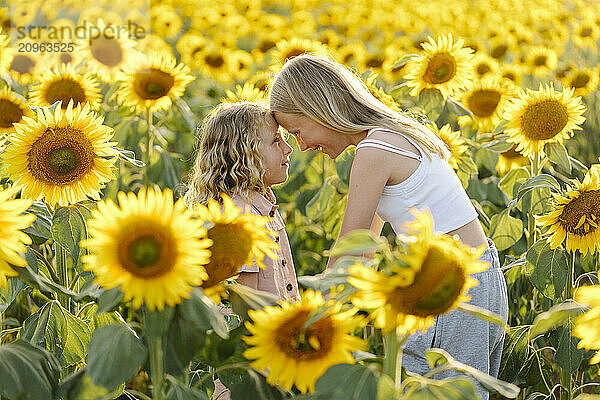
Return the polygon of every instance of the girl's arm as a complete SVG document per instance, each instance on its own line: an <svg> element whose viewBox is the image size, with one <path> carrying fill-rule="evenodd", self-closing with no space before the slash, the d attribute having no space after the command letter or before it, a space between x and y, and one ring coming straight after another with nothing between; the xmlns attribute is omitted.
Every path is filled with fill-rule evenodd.
<svg viewBox="0 0 600 400"><path fill-rule="evenodd" d="M351 231L359 229L370 229L379 234L384 223L376 214L376 209L380 199L382 191L390 176L390 153L374 148L361 148L356 154L351 170L350 177L348 199L340 232L338 239ZM338 257L330 257L327 268L331 267Z"/></svg>

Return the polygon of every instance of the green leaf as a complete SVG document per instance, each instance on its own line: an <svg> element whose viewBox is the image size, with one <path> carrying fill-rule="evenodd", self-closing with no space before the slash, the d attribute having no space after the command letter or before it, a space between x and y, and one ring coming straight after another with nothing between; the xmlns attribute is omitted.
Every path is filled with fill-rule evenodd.
<svg viewBox="0 0 600 400"><path fill-rule="evenodd" d="M94 384L84 368L83 368L63 380L57 394L58 398L64 398L68 400L80 400L113 399L119 396L123 391L121 387L111 393L108 389Z"/></svg>
<svg viewBox="0 0 600 400"><path fill-rule="evenodd" d="M347 150L337 157L335 161L335 165L337 174L341 182L345 187L347 191L349 185L350 173L353 161L354 161L354 151Z"/></svg>
<svg viewBox="0 0 600 400"><path fill-rule="evenodd" d="M517 195L517 200L521 199L526 193L535 188L543 187L553 189L560 192L560 185L556 179L552 176L547 174L541 174L530 178L524 183L520 186Z"/></svg>
<svg viewBox="0 0 600 400"><path fill-rule="evenodd" d="M315 393L318 397L330 400L376 400L378 389L378 378L376 372L368 366L357 364L339 364L329 368L316 382Z"/></svg>
<svg viewBox="0 0 600 400"><path fill-rule="evenodd" d="M267 292L253 289L247 286L236 284L231 284L227 286L229 293L229 300L233 310L235 313L244 319L248 319L248 310L254 310L261 309L265 307L274 305L280 302L280 299L276 296Z"/></svg>
<svg viewBox="0 0 600 400"><path fill-rule="evenodd" d="M89 375L92 381L95 385L99 385L111 390L115 389L135 375L146 359L147 353L146 347L133 331L126 324L113 324L98 328L93 334L88 346L87 369Z"/></svg>
<svg viewBox="0 0 600 400"><path fill-rule="evenodd" d="M349 275L348 270L351 266L355 264L358 259L349 257L345 257L337 261L333 267L325 270L324 272L314 275L307 275L298 277L298 282L303 286L307 288L322 292L326 292L330 290L331 286L336 286L343 284L347 287L353 288L346 282Z"/></svg>
<svg viewBox="0 0 600 400"><path fill-rule="evenodd" d="M469 115L469 116L473 117L473 115L471 111L466 108L459 102L450 96L448 96L446 100L446 105L447 109L456 115L459 116Z"/></svg>
<svg viewBox="0 0 600 400"><path fill-rule="evenodd" d="M105 290L99 295L98 300L98 306L97 313L102 313L111 311L117 307L120 303L124 295L119 286L111 289Z"/></svg>
<svg viewBox="0 0 600 400"><path fill-rule="evenodd" d="M500 326L506 331L509 329L509 325L504 321L502 317L484 308L476 306L472 304L468 303L460 303L458 307L461 311L466 312L474 316Z"/></svg>
<svg viewBox="0 0 600 400"><path fill-rule="evenodd" d="M184 374L191 360L195 357L197 353L203 349L206 341L206 335L204 332L197 330L193 324L181 317L179 310L177 310L174 318L169 328L165 354L165 371L170 374L176 376Z"/></svg>
<svg viewBox="0 0 600 400"><path fill-rule="evenodd" d="M69 253L78 264L80 253L80 241L87 238L87 230L84 216L79 208L75 206L58 207L54 214L51 228L52 238L62 247L69 252Z"/></svg>
<svg viewBox="0 0 600 400"><path fill-rule="evenodd" d="M230 389L232 400L278 400L284 398L284 391L278 387L274 387L268 384L263 374L252 369L245 369L239 376L239 378L232 382L227 382L226 386ZM221 374L218 375L225 385L225 382Z"/></svg>
<svg viewBox="0 0 600 400"><path fill-rule="evenodd" d="M16 277L8 277L7 280L7 287L0 287L0 314L4 313L5 310L10 306L21 290L27 286L23 281Z"/></svg>
<svg viewBox="0 0 600 400"><path fill-rule="evenodd" d="M117 151L119 158L128 162L135 166L140 168L145 166L145 163L135 158L135 154L133 151L119 148L115 147L112 147L113 150Z"/></svg>
<svg viewBox="0 0 600 400"><path fill-rule="evenodd" d="M314 221L316 221L323 214L329 209L331 201L336 193L336 188L332 185L331 181L333 177L328 177L323 184L320 189L314 197L310 200L306 206L306 213L307 217Z"/></svg>
<svg viewBox="0 0 600 400"><path fill-rule="evenodd" d="M420 91L418 97L417 104L421 106L425 111L429 119L436 120L439 116L443 110L445 103L443 96L438 89L433 89L427 88Z"/></svg>
<svg viewBox="0 0 600 400"><path fill-rule="evenodd" d="M540 313L535 319L529 333L530 340L532 340L536 337L565 324L574 317L580 314L588 308L572 301L558 304L552 307L547 311Z"/></svg>
<svg viewBox="0 0 600 400"><path fill-rule="evenodd" d="M24 322L20 332L20 337L39 347L47 349L60 361L63 366L71 366L83 360L86 354L86 348L90 340L91 332L89 328L85 322L71 314L61 306L58 301L50 301L35 313L29 316Z"/></svg>
<svg viewBox="0 0 600 400"><path fill-rule="evenodd" d="M497 250L500 251L504 250L512 246L520 239L523 234L523 224L522 220L510 216L510 209L505 209L501 212L491 217L490 222L490 228L489 235L496 245Z"/></svg>
<svg viewBox="0 0 600 400"><path fill-rule="evenodd" d="M395 400L399 399L399 393L395 386L394 381L387 375L384 374L379 377L377 392L376 400Z"/></svg>
<svg viewBox="0 0 600 400"><path fill-rule="evenodd" d="M228 329L223 317L220 313L217 306L209 297L205 295L201 288L194 286L189 299L185 299L180 306L184 318L200 329L204 331L212 329L222 338L228 338Z"/></svg>
<svg viewBox="0 0 600 400"><path fill-rule="evenodd" d="M475 368L457 361L444 350L435 348L426 351L425 356L430 364L431 365L436 365L445 364L442 369L449 368L456 370L458 372L467 374L474 378L484 387L489 391L493 392L497 392L503 396L510 398L516 398L520 391L519 387L510 383L499 380L478 370ZM444 359L448 362L443 363Z"/></svg>
<svg viewBox="0 0 600 400"><path fill-rule="evenodd" d="M482 147L476 150L473 155L473 158L478 165L482 165L489 171L495 172L499 157L498 152Z"/></svg>
<svg viewBox="0 0 600 400"><path fill-rule="evenodd" d="M510 199L514 198L515 192L514 188L520 180L527 180L530 176L529 172L526 168L522 167L520 168L512 169L503 176L498 183L498 186L503 193Z"/></svg>
<svg viewBox="0 0 600 400"><path fill-rule="evenodd" d="M559 142L551 142L544 145L544 151L550 161L555 164L560 166L565 170L570 173L572 169L571 163L569 158L569 154L563 144Z"/></svg>
<svg viewBox="0 0 600 400"><path fill-rule="evenodd" d="M576 348L580 339L571 336L572 322L567 326L558 328L559 342L554 355L554 361L564 370L571 374L575 374L584 358L585 350Z"/></svg>
<svg viewBox="0 0 600 400"><path fill-rule="evenodd" d="M34 201L32 205L24 212L35 214L36 218L30 227L23 229L23 231L31 235L37 236L44 239L48 239L52 238L50 230L52 222L52 217L44 203L40 201Z"/></svg>
<svg viewBox="0 0 600 400"><path fill-rule="evenodd" d="M477 166L473 160L469 155L465 153L460 158L460 162L458 165L459 171L461 171L469 175L474 175L478 173L478 169Z"/></svg>
<svg viewBox="0 0 600 400"><path fill-rule="evenodd" d="M400 68L410 61L410 60L414 58L418 58L420 56L417 54L407 54L395 62L391 68L392 69L396 69Z"/></svg>
<svg viewBox="0 0 600 400"><path fill-rule="evenodd" d="M525 274L529 279L532 285L538 289L544 296L550 299L558 299L562 294L565 288L568 274L570 269L568 263L566 252L560 248L552 250L545 239L541 239L535 243L527 250L525 269Z"/></svg>
<svg viewBox="0 0 600 400"><path fill-rule="evenodd" d="M169 379L169 388L165 398L167 400L210 400L206 393L202 392L186 386L182 383L174 379Z"/></svg>
<svg viewBox="0 0 600 400"><path fill-rule="evenodd" d="M473 384L470 380L464 377L453 377L441 381L433 380L419 380L412 378L408 378L413 382L418 382L416 390L412 391L401 399L406 400L469 400L482 399L477 393Z"/></svg>
<svg viewBox="0 0 600 400"><path fill-rule="evenodd" d="M496 135L493 140L483 143L482 143L481 147L492 151L500 153L505 152L509 150L513 147L514 143L507 142L508 135L503 134L501 135Z"/></svg>
<svg viewBox="0 0 600 400"><path fill-rule="evenodd" d="M352 255L360 256L366 253L375 252L386 247L387 242L379 238L371 231L367 229L362 229L353 231L339 239L335 244L331 250L331 256Z"/></svg>
<svg viewBox="0 0 600 400"><path fill-rule="evenodd" d="M514 381L520 376L520 372L524 365L526 356L528 352L529 334L530 326L526 325L527 326L517 326L509 328L506 336L501 365L500 374L505 380Z"/></svg>
<svg viewBox="0 0 600 400"><path fill-rule="evenodd" d="M166 335L174 315L175 309L172 307L166 306L162 311L160 310L150 311L144 308L144 325L145 329L144 331L146 338L161 338Z"/></svg>
<svg viewBox="0 0 600 400"><path fill-rule="evenodd" d="M504 120L501 120L491 133L494 134L503 133L509 121L502 119Z"/></svg>
<svg viewBox="0 0 600 400"><path fill-rule="evenodd" d="M35 347L23 340L18 339L7 344L0 346L0 395L12 400L23 399L54 400L61 373L61 366L54 356L45 350Z"/></svg>

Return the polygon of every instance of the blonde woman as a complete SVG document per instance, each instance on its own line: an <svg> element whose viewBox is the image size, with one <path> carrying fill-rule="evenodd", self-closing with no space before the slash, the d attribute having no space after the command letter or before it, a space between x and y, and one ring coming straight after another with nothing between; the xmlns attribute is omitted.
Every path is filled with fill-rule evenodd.
<svg viewBox="0 0 600 400"><path fill-rule="evenodd" d="M282 300L300 300L291 251L283 220L279 212L271 186L285 182L288 176L289 158L292 149L281 135L281 131L267 106L256 103L241 102L230 104L225 103L216 107L204 121L195 163L184 200L188 208L197 203L206 204L209 199L221 199L221 193L229 194L236 206L255 214L271 218L266 227L275 232L275 239L281 248L276 251L277 261L265 256L263 262L267 268L259 268L256 263L242 266L237 281L241 284L276 295ZM213 399L226 400L230 398L230 392L216 379Z"/></svg>
<svg viewBox="0 0 600 400"><path fill-rule="evenodd" d="M288 61L275 78L270 95L270 106L278 123L295 137L302 151L309 149L319 150L334 159L350 146L355 144L356 150L351 172L348 199L341 228L340 237L356 229L370 229L379 235L385 220L389 222L396 233L401 233L403 224L414 218L408 208L429 209L433 217L435 231L458 236L462 242L474 247L488 246L481 259L490 263L490 268L476 277L481 284L469 292L472 298L471 302L502 315L506 321L508 310L505 278L499 268L498 254L492 241L487 238L477 218L477 214L454 171L448 164L449 152L441 140L427 128L410 118L391 109L376 99L357 76L340 64L328 59L303 54ZM504 337L501 328L465 314L453 313L439 317L435 325L424 334L411 336L406 345L403 361L408 370L423 374L428 368L423 352L432 347L442 347L459 360L495 377L498 373ZM479 387L482 397L488 398L487 392ZM330 258L328 268L334 262Z"/></svg>

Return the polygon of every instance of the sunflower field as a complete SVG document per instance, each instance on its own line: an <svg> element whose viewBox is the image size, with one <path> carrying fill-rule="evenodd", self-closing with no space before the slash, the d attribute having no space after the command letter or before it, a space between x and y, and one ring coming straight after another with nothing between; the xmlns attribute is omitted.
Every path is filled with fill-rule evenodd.
<svg viewBox="0 0 600 400"><path fill-rule="evenodd" d="M478 399L489 392L490 398L600 400L600 226L600 55L600 0L132 0L125 2L98 0L0 0L0 400L91 399L340 399ZM477 261L481 253L445 235L435 234L429 214L417 214L407 237L396 237L387 223L380 238L359 230L336 242L346 202L353 147L332 160L315 151L300 152L294 142L288 181L274 188L289 238L302 297L293 303L235 283L239 266L273 256L278 246L265 227L268 218L242 213L228 197L189 209L182 200L191 174L201 123L212 108L223 102L268 102L270 82L286 60L305 53L332 58L353 70L373 95L390 108L412 116L434 131L452 152L450 162L477 211L486 234L495 242L508 287L509 316L507 325L496 314L467 304L469 289L479 284L471 275L486 267ZM410 334L432 328L435 316L456 310L490 321L506 331L498 379L459 362L441 348L425 352L431 370L421 377L401 367L403 343ZM341 256L333 268L324 271L330 255ZM218 395L218 384L229 390Z"/></svg>

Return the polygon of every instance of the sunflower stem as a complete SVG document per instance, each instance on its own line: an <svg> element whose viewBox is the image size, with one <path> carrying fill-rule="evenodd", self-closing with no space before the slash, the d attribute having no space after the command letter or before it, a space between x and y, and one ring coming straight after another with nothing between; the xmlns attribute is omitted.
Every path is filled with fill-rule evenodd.
<svg viewBox="0 0 600 400"><path fill-rule="evenodd" d="M528 228L527 247L530 248L536 241L536 234L535 217L531 208L528 213ZM540 169L540 155L537 151L531 159L530 158L531 164L531 176L534 177L539 175Z"/></svg>
<svg viewBox="0 0 600 400"><path fill-rule="evenodd" d="M149 342L151 375L152 387L152 396L153 400L163 400L163 395L162 391L163 383L163 360L162 337L155 337Z"/></svg>
<svg viewBox="0 0 600 400"><path fill-rule="evenodd" d="M144 185L148 187L149 181L148 174L149 170L151 155L151 150L152 142L151 138L152 132L152 113L148 107L147 112L147 130L146 137L144 158L143 160L145 164L144 169Z"/></svg>
<svg viewBox="0 0 600 400"><path fill-rule="evenodd" d="M402 361L402 348L409 335L404 333L400 338L395 330L384 335L384 348L383 373L391 377L395 382L396 388L400 388L402 383L401 369Z"/></svg>
<svg viewBox="0 0 600 400"><path fill-rule="evenodd" d="M58 284L66 288L68 287L68 280L67 257L66 250L57 244L55 244L56 260L56 273L57 271ZM62 293L58 293L58 299L62 307L69 311L69 297Z"/></svg>

